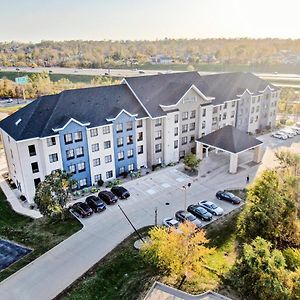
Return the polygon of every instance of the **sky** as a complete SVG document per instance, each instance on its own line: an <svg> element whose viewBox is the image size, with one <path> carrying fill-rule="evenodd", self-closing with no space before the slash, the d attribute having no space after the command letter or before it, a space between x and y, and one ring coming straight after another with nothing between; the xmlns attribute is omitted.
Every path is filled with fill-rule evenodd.
<svg viewBox="0 0 300 300"><path fill-rule="evenodd" d="M151 0L33 0L0 0L0 41L12 41L37 42L43 40L143 40L152 40L168 38L236 38L240 37L259 38L271 37L300 39L300 0Z"/></svg>

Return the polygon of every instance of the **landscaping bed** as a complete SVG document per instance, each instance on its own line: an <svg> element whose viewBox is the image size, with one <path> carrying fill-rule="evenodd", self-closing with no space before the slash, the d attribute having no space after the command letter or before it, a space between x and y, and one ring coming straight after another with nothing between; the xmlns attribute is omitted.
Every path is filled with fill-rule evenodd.
<svg viewBox="0 0 300 300"><path fill-rule="evenodd" d="M32 249L33 250L21 259L0 272L0 282L17 271L73 234L82 228L81 224L74 218L67 216L65 220L57 219L51 219L44 217L43 218L34 220L28 217L18 214L11 209L10 204L6 201L6 197L0 189L0 237L3 239L8 240Z"/></svg>

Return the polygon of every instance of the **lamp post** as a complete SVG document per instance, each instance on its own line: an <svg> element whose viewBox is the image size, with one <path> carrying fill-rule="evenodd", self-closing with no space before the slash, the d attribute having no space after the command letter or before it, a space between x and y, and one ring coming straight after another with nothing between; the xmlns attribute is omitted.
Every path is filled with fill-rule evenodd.
<svg viewBox="0 0 300 300"><path fill-rule="evenodd" d="M183 185L181 190L184 191L184 210L186 210L187 204L187 189L191 187L191 183L187 183L186 185Z"/></svg>

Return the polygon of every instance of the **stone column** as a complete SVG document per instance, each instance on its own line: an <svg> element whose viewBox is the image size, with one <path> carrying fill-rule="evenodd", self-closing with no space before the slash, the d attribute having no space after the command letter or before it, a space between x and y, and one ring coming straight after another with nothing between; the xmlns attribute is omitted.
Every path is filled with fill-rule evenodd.
<svg viewBox="0 0 300 300"><path fill-rule="evenodd" d="M199 142L196 142L196 154L197 158L198 158L202 160L203 158L203 144Z"/></svg>
<svg viewBox="0 0 300 300"><path fill-rule="evenodd" d="M262 158L262 152L261 145L260 145L256 147L255 146L253 157L253 162L258 163L260 163Z"/></svg>
<svg viewBox="0 0 300 300"><path fill-rule="evenodd" d="M209 147L204 148L206 149L205 152L205 156L208 157L209 151Z"/></svg>
<svg viewBox="0 0 300 300"><path fill-rule="evenodd" d="M233 174L237 173L238 163L238 154L232 153L230 155L230 160L229 173Z"/></svg>

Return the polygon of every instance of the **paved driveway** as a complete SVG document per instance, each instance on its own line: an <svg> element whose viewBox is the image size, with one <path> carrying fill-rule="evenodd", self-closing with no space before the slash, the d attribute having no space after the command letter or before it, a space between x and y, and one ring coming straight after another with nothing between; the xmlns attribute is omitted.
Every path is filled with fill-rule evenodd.
<svg viewBox="0 0 300 300"><path fill-rule="evenodd" d="M52 299L103 257L133 231L117 206L108 206L108 211L85 220L85 225L83 229L49 251L0 284L0 299L11 300L35 300ZM249 163L252 157L251 151L243 154L240 159L241 163L238 174L232 175L228 173L229 156L224 153L217 154L213 153L201 163L200 175L194 180L177 171L176 168L167 168L151 174L147 177L142 178L126 183L126 187L132 192L132 198L119 202L122 207L137 228L149 225L154 223L154 213L156 206L158 209L158 220L160 221L167 216L173 216L176 211L184 208L184 195L180 188L184 183L193 182L187 193L187 204L194 203L204 199L215 199L215 193L218 189L233 188L241 188L245 186L247 174L252 179L265 167L273 165L273 148L282 145L290 145L292 150L300 152L300 136L282 143L278 140L267 137L260 138L266 140L266 151L261 165L254 165ZM224 209L232 204L219 202ZM168 201L169 205L165 205Z"/></svg>

